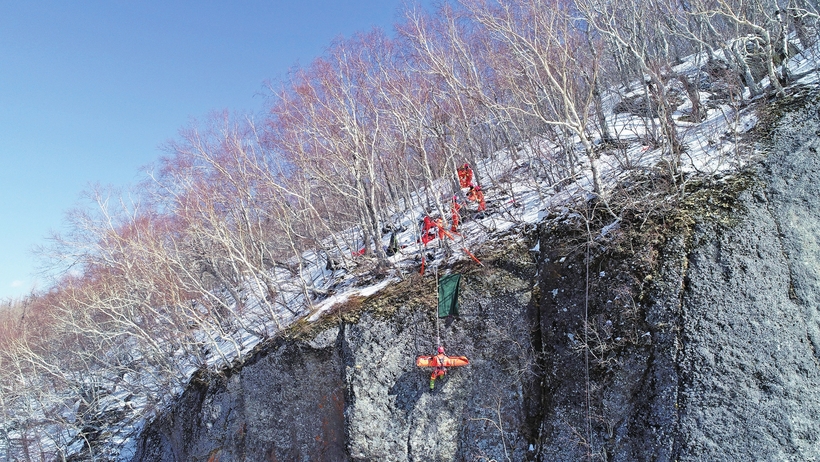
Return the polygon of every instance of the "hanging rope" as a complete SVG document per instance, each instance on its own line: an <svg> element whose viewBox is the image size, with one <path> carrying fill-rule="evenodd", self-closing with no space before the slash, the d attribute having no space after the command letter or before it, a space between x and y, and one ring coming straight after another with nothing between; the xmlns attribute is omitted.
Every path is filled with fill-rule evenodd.
<svg viewBox="0 0 820 462"><path fill-rule="evenodd" d="M586 398L586 422L587 444L587 460L592 461L592 440L591 417L591 401L590 378L589 355L589 282L590 278L589 274L590 254L590 248L592 240L592 236L589 222L590 218L585 217L587 233L586 254L586 270L584 318L585 366Z"/></svg>
<svg viewBox="0 0 820 462"><path fill-rule="evenodd" d="M437 302L435 306L436 331L437 348L441 346L440 333L440 326L438 313L439 293L439 282L438 273L437 269L438 269L437 265L434 269L434 274L436 281L436 286Z"/></svg>
<svg viewBox="0 0 820 462"><path fill-rule="evenodd" d="M589 239L587 239L587 253L586 258L587 262L586 281L586 287L584 295L584 345L587 345L584 349L584 361L586 368L587 402L587 460L592 460L592 405L590 396L589 381ZM587 229L589 229L589 223L587 223Z"/></svg>

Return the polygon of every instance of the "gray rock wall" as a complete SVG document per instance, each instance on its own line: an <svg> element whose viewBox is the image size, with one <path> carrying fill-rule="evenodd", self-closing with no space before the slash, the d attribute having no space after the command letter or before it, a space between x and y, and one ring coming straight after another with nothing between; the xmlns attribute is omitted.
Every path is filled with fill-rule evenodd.
<svg viewBox="0 0 820 462"><path fill-rule="evenodd" d="M693 226L676 227L673 217L657 225L667 234L653 242L653 228L628 229L629 222L622 225L625 234L645 235L619 245L630 247L625 257L615 249L619 244L599 238L591 248L589 297L586 295L586 253L555 244L542 256L540 285L543 294L540 315L545 361L542 433L538 453L539 460L696 461L777 460L820 460L820 358L818 346L820 319L820 125L816 102L787 113L762 145L769 153L746 174L740 194L720 190L737 188L737 179L716 184L703 194L704 209L694 212ZM587 320L591 358L578 353L578 343L583 341L585 316ZM719 209L726 196L733 196L730 211Z"/></svg>
<svg viewBox="0 0 820 462"><path fill-rule="evenodd" d="M295 461L436 461L488 459L525 460L529 447L525 389L535 378L531 371L530 323L527 318L534 268L525 250L520 249L515 258L497 261L507 267L481 271L481 281L465 272L459 317L440 321L441 340L449 354L469 356L471 365L452 369L429 390L429 370L418 369L413 362L418 354L434 354L436 339L434 278L414 278L394 286L393 293L420 292L419 299L401 302L390 299L378 303L390 305L389 314L365 301L363 311L353 319L329 322L310 340L279 340L228 376L211 376L189 388L172 410L147 427L135 460L194 461L264 460Z"/></svg>
<svg viewBox="0 0 820 462"><path fill-rule="evenodd" d="M820 321L820 165L818 130L820 125L814 108L787 116L774 136L771 155L755 170L760 183L741 195L742 218L737 225L724 230L703 225L696 232L697 245L689 257L688 283L683 304L680 372L681 376L679 458L683 460L820 460L820 357L817 350Z"/></svg>
<svg viewBox="0 0 820 462"><path fill-rule="evenodd" d="M225 461L230 460L291 461L344 460L346 456L344 407L345 396L338 350L331 344L308 344L278 341L239 370L221 375L205 375L191 385L170 411L146 428L138 449L137 460L156 461Z"/></svg>

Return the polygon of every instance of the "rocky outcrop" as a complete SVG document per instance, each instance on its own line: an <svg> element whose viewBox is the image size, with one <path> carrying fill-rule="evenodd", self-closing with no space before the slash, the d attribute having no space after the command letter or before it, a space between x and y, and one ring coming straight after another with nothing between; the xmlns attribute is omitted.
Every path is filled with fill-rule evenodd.
<svg viewBox="0 0 820 462"><path fill-rule="evenodd" d="M801 103L786 113L773 130L760 134L769 153L745 174L708 183L691 192L689 202L670 212L625 211L617 228L593 218L589 230L582 218L589 210L564 213L543 224L527 244L511 238L483 246L480 256L487 266L464 265L449 270L464 273L460 318L441 320L441 340L450 353L469 356L472 365L453 370L430 391L427 374L413 365L414 356L432 351L436 342L435 279L413 276L368 299L351 302L315 325L301 325L261 348L239 368L218 374L200 374L171 409L146 427L135 460L193 461L264 460L312 461L551 460L820 460L820 202L820 120L816 103ZM537 239L541 253L527 251Z"/></svg>
<svg viewBox="0 0 820 462"><path fill-rule="evenodd" d="M528 314L535 266L525 247L520 247L506 258L487 258L486 264L500 266L478 271L465 267L460 317L440 321L441 341L450 354L467 355L472 360L469 366L453 370L437 381L435 390L429 390L429 373L414 366L415 355L435 352L435 279L415 276L368 300L359 301L326 318L321 326L297 326L289 336L264 347L240 368L220 375L201 374L171 410L146 428L135 460L279 460L283 461L402 460L471 460L477 457L524 460L533 437L528 430L528 390L533 379Z"/></svg>
<svg viewBox="0 0 820 462"><path fill-rule="evenodd" d="M820 349L820 166L817 107L813 106L785 116L772 140L770 155L755 170L758 183L740 195L738 223L731 227L698 226L695 236L695 247L689 257L689 268L681 319L681 357L679 363L680 390L678 403L680 414L675 456L681 460L820 460Z"/></svg>
<svg viewBox="0 0 820 462"><path fill-rule="evenodd" d="M145 430L138 457L143 460L207 461L226 460L345 460L344 386L340 372L340 358L331 344L319 347L279 340L260 353L240 369L219 374L200 374L171 409Z"/></svg>
<svg viewBox="0 0 820 462"><path fill-rule="evenodd" d="M660 217L649 216L649 225L624 222L620 241L595 237L589 254L554 245L542 262L542 293L541 318L546 367L543 407L544 417L538 458L542 460L727 460L820 460L820 356L817 349L820 324L820 173L818 104L802 100L771 129L766 125L753 135L764 139L765 158L741 175L719 180L694 191L680 210ZM587 260L591 267L588 286L585 280ZM587 302L586 313L578 307Z"/></svg>

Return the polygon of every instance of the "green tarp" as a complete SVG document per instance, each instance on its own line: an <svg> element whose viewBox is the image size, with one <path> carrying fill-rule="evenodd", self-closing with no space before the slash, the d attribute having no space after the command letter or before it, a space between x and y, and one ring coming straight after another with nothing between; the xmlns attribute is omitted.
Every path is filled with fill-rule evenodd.
<svg viewBox="0 0 820 462"><path fill-rule="evenodd" d="M451 274L443 277L439 280L438 293L438 317L454 316L458 316L458 301L459 287L461 274Z"/></svg>

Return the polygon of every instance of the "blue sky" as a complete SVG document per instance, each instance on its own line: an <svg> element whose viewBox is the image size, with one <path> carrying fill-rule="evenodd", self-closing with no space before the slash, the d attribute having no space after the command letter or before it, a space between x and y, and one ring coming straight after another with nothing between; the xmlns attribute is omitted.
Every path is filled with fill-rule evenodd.
<svg viewBox="0 0 820 462"><path fill-rule="evenodd" d="M162 1L89 0L65 1L40 1L0 2L0 217L0 299L16 298L44 285L36 279L37 263L31 249L46 242L51 231L62 231L66 213L78 203L81 192L93 184L126 186L140 179L140 169L163 155L159 147L195 118L203 118L213 111L259 112L264 104L264 81L283 76L295 63L307 64L327 47L333 38L378 26L390 31L398 18L403 0L378 0Z"/></svg>

